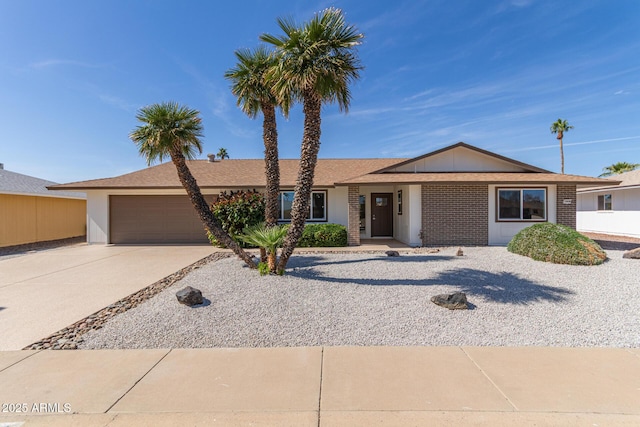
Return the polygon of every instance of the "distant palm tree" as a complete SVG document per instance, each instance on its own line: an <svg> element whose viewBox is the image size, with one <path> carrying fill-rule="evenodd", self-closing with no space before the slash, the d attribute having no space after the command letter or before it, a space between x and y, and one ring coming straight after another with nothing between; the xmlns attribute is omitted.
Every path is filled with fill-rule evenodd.
<svg viewBox="0 0 640 427"><path fill-rule="evenodd" d="M340 109L347 111L351 100L350 83L358 78L361 67L355 49L363 37L354 26L347 24L341 9L329 8L315 15L310 21L298 27L292 20L279 18L277 22L284 35L278 36L263 34L260 39L275 46L279 59L278 64L267 72L267 78L272 81L275 94L281 100L290 96L303 103L304 126L298 175L294 191L290 226L282 250L277 270L283 272L304 229L304 225L309 212L310 198L320 144L321 126L321 108L323 103L337 102Z"/></svg>
<svg viewBox="0 0 640 427"><path fill-rule="evenodd" d="M598 177L607 177L613 175L617 175L626 172L632 171L640 168L640 164L634 164L626 162L619 162L603 168L603 173Z"/></svg>
<svg viewBox="0 0 640 427"><path fill-rule="evenodd" d="M154 104L141 108L136 116L139 121L144 123L131 132L130 138L137 146L140 154L146 158L148 166L157 160L162 161L165 157L169 157L175 165L180 180L206 229L221 243L234 252L252 268L255 268L255 264L247 253L224 231L220 223L213 215L186 163L186 159L193 159L198 154L202 152L202 145L200 139L203 129L198 111L185 106L181 106L174 102L166 102L158 104Z"/></svg>
<svg viewBox="0 0 640 427"><path fill-rule="evenodd" d="M289 106L289 96L283 96L281 102L277 100L272 91L272 86L265 76L266 72L277 64L278 58L264 46L260 46L254 50L244 49L234 52L238 61L235 67L225 72L225 77L232 82L232 92L237 98L237 103L245 114L254 119L260 111L263 115L263 139L265 151L266 197L265 220L268 227L276 225L279 217L278 202L280 187L280 176L277 128L275 110L279 106L287 117Z"/></svg>
<svg viewBox="0 0 640 427"><path fill-rule="evenodd" d="M224 148L220 148L216 156L222 160L226 158L228 159L229 157L227 150Z"/></svg>
<svg viewBox="0 0 640 427"><path fill-rule="evenodd" d="M556 122L552 123L551 128L550 127L552 135L557 133L557 138L560 142L561 166L561 173L564 174L564 163L563 140L563 136L565 132L567 132L574 127L568 124L567 120L563 120L559 118Z"/></svg>

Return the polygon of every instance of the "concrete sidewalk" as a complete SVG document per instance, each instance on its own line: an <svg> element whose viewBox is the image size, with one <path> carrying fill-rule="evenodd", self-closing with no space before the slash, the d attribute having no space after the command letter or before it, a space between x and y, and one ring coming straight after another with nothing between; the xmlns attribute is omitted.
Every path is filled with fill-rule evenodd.
<svg viewBox="0 0 640 427"><path fill-rule="evenodd" d="M63 328L207 256L217 249L209 245L171 246L129 246L75 245L75 246L53 249L0 260L0 350L18 350Z"/></svg>
<svg viewBox="0 0 640 427"><path fill-rule="evenodd" d="M304 348L44 351L0 352L0 426L171 426L175 425L290 426L438 426L461 425L492 426L539 425L640 426L640 349L583 348L435 347L309 347Z"/></svg>

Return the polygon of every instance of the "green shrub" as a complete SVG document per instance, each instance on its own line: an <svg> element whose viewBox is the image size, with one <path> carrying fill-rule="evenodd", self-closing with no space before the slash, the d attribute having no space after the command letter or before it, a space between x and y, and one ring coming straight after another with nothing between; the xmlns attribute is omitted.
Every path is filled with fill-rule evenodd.
<svg viewBox="0 0 640 427"><path fill-rule="evenodd" d="M248 191L242 190L235 192L231 191L230 193L224 192L220 193L218 200L211 205L212 212L221 224L223 229L228 232L233 239L244 245L237 236L241 234L245 228L256 225L264 221L264 217L266 201L264 195L256 191ZM209 235L209 239L213 245L217 245L218 243L213 235Z"/></svg>
<svg viewBox="0 0 640 427"><path fill-rule="evenodd" d="M347 231L345 227L338 224L325 223L321 224L307 224L299 241L297 247L340 247L347 246Z"/></svg>
<svg viewBox="0 0 640 427"><path fill-rule="evenodd" d="M606 254L599 245L592 240L572 229L562 225L550 223L539 223L521 230L508 244L507 249L511 252L529 257L535 260L560 264L583 265L597 265L603 263L606 258Z"/></svg>

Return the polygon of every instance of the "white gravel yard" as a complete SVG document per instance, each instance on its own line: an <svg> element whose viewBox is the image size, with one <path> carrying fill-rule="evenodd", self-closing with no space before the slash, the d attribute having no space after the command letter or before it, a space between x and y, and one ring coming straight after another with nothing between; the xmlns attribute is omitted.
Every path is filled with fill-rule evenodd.
<svg viewBox="0 0 640 427"><path fill-rule="evenodd" d="M510 253L503 247L465 247L463 257L455 257L455 248L447 248L436 254L404 254L397 258L381 254L334 254L294 255L285 276L260 276L234 257L211 263L191 273L178 283L137 307L115 317L101 329L87 333L80 348L168 348L350 345L363 346L391 345L550 346L573 346L640 347L640 261L622 258L623 251L607 251L610 259L602 265L590 267L548 264ZM433 304L430 299L433 295L464 291L473 309L451 311ZM174 293L188 285L198 288L208 300L202 306L191 308L178 303Z"/></svg>

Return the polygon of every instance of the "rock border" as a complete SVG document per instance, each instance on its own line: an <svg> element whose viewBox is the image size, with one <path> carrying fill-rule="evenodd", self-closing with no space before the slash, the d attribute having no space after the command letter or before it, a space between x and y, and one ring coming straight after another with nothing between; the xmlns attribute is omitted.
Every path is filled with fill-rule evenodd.
<svg viewBox="0 0 640 427"><path fill-rule="evenodd" d="M183 278L189 273L211 262L215 262L234 255L228 252L216 252L148 286L104 308L41 340L27 346L22 350L75 350L83 340L82 335L92 330L101 329L104 324L112 318L137 306L156 295Z"/></svg>

